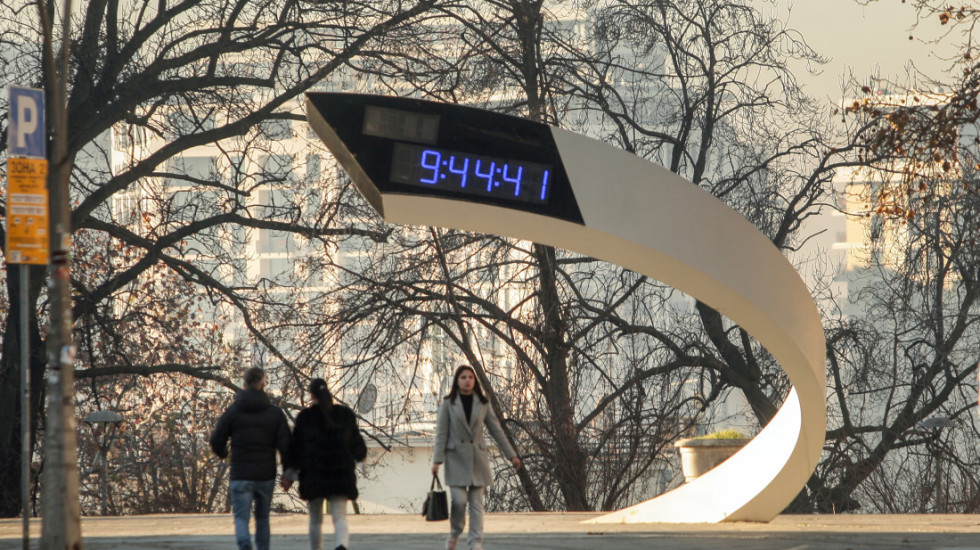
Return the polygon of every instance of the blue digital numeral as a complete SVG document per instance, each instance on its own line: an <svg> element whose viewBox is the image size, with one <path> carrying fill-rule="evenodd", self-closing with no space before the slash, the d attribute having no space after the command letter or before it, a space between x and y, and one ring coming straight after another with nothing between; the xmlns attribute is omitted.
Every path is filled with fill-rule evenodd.
<svg viewBox="0 0 980 550"><path fill-rule="evenodd" d="M544 170L541 187L540 198L541 201L545 201L547 194L547 187L550 173L549 170Z"/></svg>
<svg viewBox="0 0 980 550"><path fill-rule="evenodd" d="M437 184L439 172L439 167L441 160L441 153L434 150L426 150L422 152L420 163L420 167L433 171L430 178L419 178L419 183L432 184ZM434 161L430 162L429 159L434 159Z"/></svg>
<svg viewBox="0 0 980 550"><path fill-rule="evenodd" d="M474 172L477 177L483 178L487 180L487 192L492 192L494 184L493 179L495 170L496 170L495 162L490 162L490 169L486 172L481 172L481 160L476 160L476 166Z"/></svg>
<svg viewBox="0 0 980 550"><path fill-rule="evenodd" d="M516 176L512 178L508 176L510 165L508 164L504 164L502 178L505 181L514 184L514 197L520 197L520 189L523 172L523 167L518 165Z"/></svg>
<svg viewBox="0 0 980 550"><path fill-rule="evenodd" d="M467 157L462 157L462 168L456 168L456 156L450 156L448 167L449 172L460 176L460 187L465 189L466 184L469 161Z"/></svg>

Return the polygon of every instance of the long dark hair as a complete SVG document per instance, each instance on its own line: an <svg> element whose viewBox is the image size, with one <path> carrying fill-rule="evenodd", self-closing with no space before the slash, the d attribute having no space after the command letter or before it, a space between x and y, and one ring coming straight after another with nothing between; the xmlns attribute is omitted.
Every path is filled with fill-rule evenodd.
<svg viewBox="0 0 980 550"><path fill-rule="evenodd" d="M472 366L464 364L457 367L454 376L450 393L445 398L454 404L459 391L459 378L464 370L469 370L473 374L475 381L474 388L474 392L478 397L482 403L487 404L488 400L484 393L479 379L474 368Z"/></svg>
<svg viewBox="0 0 980 550"><path fill-rule="evenodd" d="M332 415L333 407L333 401L332 396L324 379L320 378L316 378L311 381L309 388L310 393L317 399L317 406L321 409L324 418L328 426L334 426L335 422Z"/></svg>

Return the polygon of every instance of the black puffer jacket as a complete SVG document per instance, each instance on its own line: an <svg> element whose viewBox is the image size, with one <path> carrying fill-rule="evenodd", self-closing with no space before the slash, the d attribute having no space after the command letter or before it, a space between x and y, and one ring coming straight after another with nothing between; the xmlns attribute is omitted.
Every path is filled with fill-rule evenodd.
<svg viewBox="0 0 980 550"><path fill-rule="evenodd" d="M305 500L335 496L345 496L353 501L358 495L356 483L355 462L364 460L366 456L366 446L356 424L356 418L352 410L344 406L334 404L332 410L331 417L333 421L329 426L320 406L315 406L302 410L296 420L292 437L286 457L285 466L299 471L299 496Z"/></svg>
<svg viewBox="0 0 980 550"><path fill-rule="evenodd" d="M228 456L227 442L231 438L231 480L268 481L276 478L276 451L280 452L280 457L284 457L288 447L290 435L286 417L280 408L272 405L266 393L261 390L246 389L240 392L233 403L220 418L210 438L211 448L217 456L224 458Z"/></svg>

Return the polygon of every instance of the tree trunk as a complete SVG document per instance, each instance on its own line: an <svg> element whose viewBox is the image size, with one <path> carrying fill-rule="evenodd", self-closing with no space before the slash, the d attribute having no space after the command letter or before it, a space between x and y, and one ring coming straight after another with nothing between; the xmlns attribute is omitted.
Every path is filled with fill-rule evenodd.
<svg viewBox="0 0 980 550"><path fill-rule="evenodd" d="M723 374L731 384L739 389L746 399L761 426L766 426L779 409L762 390L759 385L762 378L760 369L740 348L729 340L723 325L722 317L719 312L698 300L696 307L707 335L719 352L727 367Z"/></svg>
<svg viewBox="0 0 980 550"><path fill-rule="evenodd" d="M554 451L555 455L554 466L557 480L568 510L573 511L587 511L592 509L588 501L587 488L588 480L585 455L581 448L574 417L574 409L569 389L569 370L565 341L566 323L561 310L561 303L557 288L555 248L535 243L534 251L539 267L539 302L543 316L542 343L546 355L544 359L547 371L547 386L544 390L550 416L548 425L555 444Z"/></svg>
<svg viewBox="0 0 980 550"><path fill-rule="evenodd" d="M71 1L65 0L61 22L64 35L56 60L55 53L52 4L38 3L39 13L45 28L43 50L44 60L45 92L50 133L53 138L48 155L50 164L48 180L49 202L50 244L49 323L46 351L49 372L46 380L49 403L45 425L45 466L42 487L42 529L41 546L50 549L81 549L79 482L74 414L74 348L72 336L72 308L70 258L72 240L70 178L75 156L68 151L67 91Z"/></svg>

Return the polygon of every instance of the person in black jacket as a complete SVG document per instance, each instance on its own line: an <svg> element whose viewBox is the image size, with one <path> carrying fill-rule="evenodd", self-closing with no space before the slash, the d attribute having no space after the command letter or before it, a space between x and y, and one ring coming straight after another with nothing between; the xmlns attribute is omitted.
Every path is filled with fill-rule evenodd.
<svg viewBox="0 0 980 550"><path fill-rule="evenodd" d="M328 500L333 521L336 550L346 550L349 545L349 532L346 516L348 500L356 500L358 493L356 483L355 463L365 460L366 446L357 426L355 415L350 408L334 403L325 381L320 378L312 379L309 389L315 405L301 411L295 421L293 435L286 454L285 464L286 470L282 482L283 489L288 491L293 481L298 479L300 497L308 502L310 517L310 541L312 550L322 550L322 520L324 499Z"/></svg>
<svg viewBox="0 0 980 550"><path fill-rule="evenodd" d="M245 389L238 393L234 402L221 416L210 438L210 445L215 454L221 458L228 457L228 440L231 439L231 457L230 492L234 518L236 542L240 550L252 550L249 529L249 517L254 505L255 529L255 542L258 550L268 550L270 543L269 517L276 476L276 451L284 458L289 442L290 433L285 415L280 408L272 405L264 389L266 382L265 372L260 368L254 367L246 371L244 378Z"/></svg>

